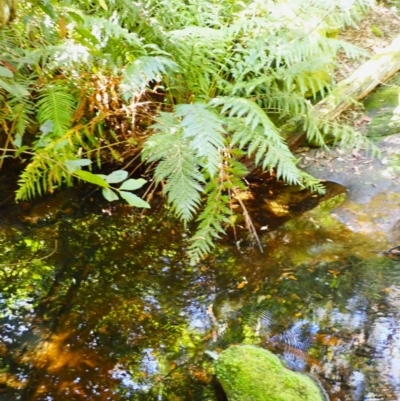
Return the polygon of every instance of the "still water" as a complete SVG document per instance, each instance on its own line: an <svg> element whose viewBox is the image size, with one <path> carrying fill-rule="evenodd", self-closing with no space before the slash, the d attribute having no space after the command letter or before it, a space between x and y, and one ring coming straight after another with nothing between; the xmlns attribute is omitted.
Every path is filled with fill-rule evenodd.
<svg viewBox="0 0 400 401"><path fill-rule="evenodd" d="M81 400L216 401L212 381L212 362L206 351L219 352L231 344L244 343L257 344L278 354L290 368L307 372L320 381L333 401L400 401L400 261L376 254L382 247L377 238L365 237L351 232L328 217L311 213L277 228L267 227L262 238L263 254L243 241L230 240L217 246L215 253L201 263L191 264L187 256L188 234L161 209L153 215L143 215L124 205L111 205L96 199L87 199L83 206L78 194L72 193L55 202L61 210L57 211L47 203L2 206L0 216L0 400L44 401Z"/></svg>

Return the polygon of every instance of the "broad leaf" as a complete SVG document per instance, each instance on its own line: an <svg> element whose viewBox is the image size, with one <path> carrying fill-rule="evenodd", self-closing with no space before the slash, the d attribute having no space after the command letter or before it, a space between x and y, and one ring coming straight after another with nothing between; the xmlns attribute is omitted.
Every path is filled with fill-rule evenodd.
<svg viewBox="0 0 400 401"><path fill-rule="evenodd" d="M89 159L77 159L75 160L66 160L64 163L65 166L70 173L72 173L84 166L87 166L91 164L93 162Z"/></svg>
<svg viewBox="0 0 400 401"><path fill-rule="evenodd" d="M142 199L137 196L136 195L129 192L123 191L119 191L121 197L127 201L130 206L133 206L141 208L150 208L150 205Z"/></svg>
<svg viewBox="0 0 400 401"><path fill-rule="evenodd" d="M12 78L14 75L12 71L7 68L6 68L2 66L0 66L0 76L8 78Z"/></svg>
<svg viewBox="0 0 400 401"><path fill-rule="evenodd" d="M102 193L105 199L111 202L119 199L117 194L112 190L109 188L103 188L102 191Z"/></svg>
<svg viewBox="0 0 400 401"><path fill-rule="evenodd" d="M39 129L44 135L48 135L46 134L53 132L53 124L52 120L46 120L43 124L41 124Z"/></svg>
<svg viewBox="0 0 400 401"><path fill-rule="evenodd" d="M119 189L122 190L135 190L142 187L146 182L147 181L141 178L139 179L129 179L123 182Z"/></svg>
<svg viewBox="0 0 400 401"><path fill-rule="evenodd" d="M114 171L107 176L106 181L111 184L114 183L118 183L124 181L128 176L128 172L124 170L117 170L115 171Z"/></svg>
<svg viewBox="0 0 400 401"><path fill-rule="evenodd" d="M0 86L12 95L16 97L22 97L29 96L29 92L21 85L13 82L14 83L7 82L1 79L0 80Z"/></svg>
<svg viewBox="0 0 400 401"><path fill-rule="evenodd" d="M85 181L99 186L103 188L108 188L109 186L107 182L101 177L88 171L82 170L78 170L73 173L73 174L79 178Z"/></svg>
<svg viewBox="0 0 400 401"><path fill-rule="evenodd" d="M108 7L105 1L106 0L99 0L99 4L103 9L107 11L108 9Z"/></svg>

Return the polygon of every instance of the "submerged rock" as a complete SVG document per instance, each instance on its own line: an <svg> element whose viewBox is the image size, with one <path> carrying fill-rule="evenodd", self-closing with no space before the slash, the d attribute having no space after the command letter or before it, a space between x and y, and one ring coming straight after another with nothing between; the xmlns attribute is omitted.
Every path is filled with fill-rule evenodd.
<svg viewBox="0 0 400 401"><path fill-rule="evenodd" d="M313 379L303 374L289 370L285 367L277 356L270 352L259 347L248 345L239 345L230 347L221 353L215 364L216 375L229 401L324 401L326 399L318 385Z"/></svg>

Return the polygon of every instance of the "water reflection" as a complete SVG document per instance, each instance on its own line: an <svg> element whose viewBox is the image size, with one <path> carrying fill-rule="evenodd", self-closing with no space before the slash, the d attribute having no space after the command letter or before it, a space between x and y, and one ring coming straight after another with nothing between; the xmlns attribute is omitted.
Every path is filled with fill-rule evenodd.
<svg viewBox="0 0 400 401"><path fill-rule="evenodd" d="M35 226L8 219L0 234L2 264L0 268L0 398L6 400L192 400L211 401L216 399L211 384L211 362L205 354L206 349L218 351L233 343L245 342L256 343L281 355L290 368L306 371L318 378L329 393L332 401L400 400L400 262L368 253L371 245L366 239L331 225L309 221L285 227L267 234L263 241L268 252L261 254L255 251L221 245L210 259L196 266L189 264L185 250L188 245L186 235L168 216L143 216L122 205L108 206L105 214L100 204L73 216L67 215L49 225ZM52 255L56 238L58 247Z"/></svg>

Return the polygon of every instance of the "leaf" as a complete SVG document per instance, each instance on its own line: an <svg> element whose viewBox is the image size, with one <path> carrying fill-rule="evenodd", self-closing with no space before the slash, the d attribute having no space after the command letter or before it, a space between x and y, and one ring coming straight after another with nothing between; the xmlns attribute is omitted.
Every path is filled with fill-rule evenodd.
<svg viewBox="0 0 400 401"><path fill-rule="evenodd" d="M63 81L57 81L50 85L45 87L41 92L37 101L38 113L38 119L41 124L49 120L53 122L53 134L59 137L64 134L70 127L73 117L76 99Z"/></svg>
<svg viewBox="0 0 400 401"><path fill-rule="evenodd" d="M70 173L72 173L84 166L87 166L91 164L93 162L89 159L77 159L75 160L66 160L64 163L65 166Z"/></svg>
<svg viewBox="0 0 400 401"><path fill-rule="evenodd" d="M15 159L17 157L28 149L28 146L24 145L24 146L19 147L17 151L16 151L14 155Z"/></svg>
<svg viewBox="0 0 400 401"><path fill-rule="evenodd" d="M39 129L44 135L48 135L46 134L53 132L53 122L51 120L47 120L42 124L41 125Z"/></svg>
<svg viewBox="0 0 400 401"><path fill-rule="evenodd" d="M19 134L16 134L14 139L12 143L13 143L16 148L20 148L22 144L22 135L18 133Z"/></svg>
<svg viewBox="0 0 400 401"><path fill-rule="evenodd" d="M102 191L102 193L105 199L111 202L119 199L117 194L112 190L109 188L103 188Z"/></svg>
<svg viewBox="0 0 400 401"><path fill-rule="evenodd" d="M126 67L120 88L124 99L128 101L137 93L145 89L150 81L160 81L162 74L165 74L167 70L177 70L177 64L170 58L158 56L151 57L147 56L142 56Z"/></svg>
<svg viewBox="0 0 400 401"><path fill-rule="evenodd" d="M116 170L109 174L106 179L107 183L118 183L124 181L128 176L128 172L124 170Z"/></svg>
<svg viewBox="0 0 400 401"><path fill-rule="evenodd" d="M134 194L124 191L119 191L120 196L127 201L130 206L133 206L141 208L150 208L150 205L142 199Z"/></svg>
<svg viewBox="0 0 400 401"><path fill-rule="evenodd" d="M106 11L108 11L108 7L105 1L106 0L99 0L99 5Z"/></svg>
<svg viewBox="0 0 400 401"><path fill-rule="evenodd" d="M129 179L123 182L119 189L122 190L135 190L142 187L147 181L141 178L139 179Z"/></svg>
<svg viewBox="0 0 400 401"><path fill-rule="evenodd" d="M12 71L7 68L6 68L2 66L0 66L0 76L8 78L12 78L14 75Z"/></svg>
<svg viewBox="0 0 400 401"><path fill-rule="evenodd" d="M103 188L108 188L109 186L107 182L101 177L88 171L82 170L78 170L73 173L73 174L79 178L85 181L99 186Z"/></svg>
<svg viewBox="0 0 400 401"><path fill-rule="evenodd" d="M0 79L0 86L12 95L16 97L22 97L29 96L29 94L28 90L21 85L14 82L10 83Z"/></svg>
<svg viewBox="0 0 400 401"><path fill-rule="evenodd" d="M82 37L87 39L93 43L91 44L99 44L99 40L88 30L84 28L80 27L76 27L75 29Z"/></svg>
<svg viewBox="0 0 400 401"><path fill-rule="evenodd" d="M176 106L176 116L182 118L181 125L183 128L183 137L190 138L193 149L200 158L204 159L205 166L210 175L213 176L218 172L219 165L221 164L221 156L220 152L225 146L223 133L225 133L223 125L222 117L211 110L207 109L207 105L199 102L192 104L181 104Z"/></svg>

